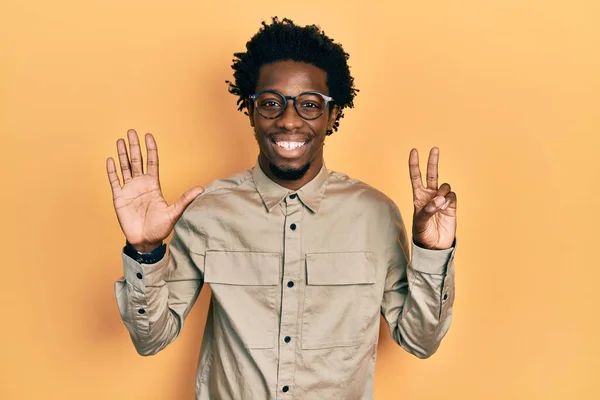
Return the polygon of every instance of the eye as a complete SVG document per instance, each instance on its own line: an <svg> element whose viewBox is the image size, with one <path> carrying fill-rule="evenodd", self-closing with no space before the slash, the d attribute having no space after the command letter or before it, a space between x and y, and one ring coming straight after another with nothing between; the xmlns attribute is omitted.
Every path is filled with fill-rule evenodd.
<svg viewBox="0 0 600 400"><path fill-rule="evenodd" d="M319 110L323 109L324 105L324 100L320 96L310 93L306 93L301 95L298 99L298 103L301 108L312 111Z"/></svg>
<svg viewBox="0 0 600 400"><path fill-rule="evenodd" d="M314 102L307 101L307 102L302 103L302 107L309 108L316 108L320 109L321 108L320 105Z"/></svg>
<svg viewBox="0 0 600 400"><path fill-rule="evenodd" d="M261 107L270 108L276 108L281 107L281 105L278 101L269 99L270 100L264 100L260 105Z"/></svg>

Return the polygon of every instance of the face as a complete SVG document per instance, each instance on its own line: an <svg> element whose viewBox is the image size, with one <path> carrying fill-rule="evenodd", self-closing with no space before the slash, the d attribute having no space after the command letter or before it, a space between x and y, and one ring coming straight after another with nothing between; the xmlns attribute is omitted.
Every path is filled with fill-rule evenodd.
<svg viewBox="0 0 600 400"><path fill-rule="evenodd" d="M336 105L332 109L328 106L323 114L315 120L304 120L297 112L293 105L293 100L288 100L285 112L274 120L262 117L255 108L253 100L248 103L249 115L259 147L259 163L265 174L281 185L293 189L299 188L316 176L323 165L323 146L327 131L332 128L339 109ZM314 91L329 95L325 71L313 65L291 61L282 61L268 64L261 67L255 92L266 90L275 90L286 96L296 96L303 92Z"/></svg>

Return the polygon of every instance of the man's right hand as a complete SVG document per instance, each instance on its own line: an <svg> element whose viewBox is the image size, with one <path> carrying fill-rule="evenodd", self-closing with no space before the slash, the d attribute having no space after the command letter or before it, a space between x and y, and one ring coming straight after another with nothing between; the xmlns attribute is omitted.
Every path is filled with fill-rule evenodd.
<svg viewBox="0 0 600 400"><path fill-rule="evenodd" d="M130 150L129 156L124 139L119 138L117 142L117 150L123 181L123 187L116 172L115 161L111 158L107 158L106 167L108 176L112 191L114 205L118 220L128 242L139 252L150 252L159 246L161 242L167 238L186 208L204 189L200 187L195 187L187 191L181 198L171 205L167 204L162 194L159 181L158 151L156 143L152 135L148 133L145 137L147 152L147 165L146 172L143 171L143 161L138 136L135 130L131 129L127 132Z"/></svg>

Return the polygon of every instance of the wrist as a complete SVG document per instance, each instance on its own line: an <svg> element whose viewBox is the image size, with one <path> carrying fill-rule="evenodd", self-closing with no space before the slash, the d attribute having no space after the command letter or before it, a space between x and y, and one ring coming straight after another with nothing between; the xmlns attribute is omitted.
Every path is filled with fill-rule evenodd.
<svg viewBox="0 0 600 400"><path fill-rule="evenodd" d="M144 243L136 244L130 243L128 242L130 246L138 252L141 253L150 253L159 248L163 243L161 240L160 242L152 243Z"/></svg>

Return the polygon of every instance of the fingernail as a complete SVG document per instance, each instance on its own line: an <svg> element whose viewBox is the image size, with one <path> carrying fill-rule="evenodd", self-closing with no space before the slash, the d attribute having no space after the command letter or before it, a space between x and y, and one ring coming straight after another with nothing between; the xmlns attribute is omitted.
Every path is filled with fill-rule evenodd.
<svg viewBox="0 0 600 400"><path fill-rule="evenodd" d="M434 199L434 201L435 205L439 208L443 206L445 202L445 198L440 196L439 196Z"/></svg>
<svg viewBox="0 0 600 400"><path fill-rule="evenodd" d="M445 210L449 205L450 204L450 200L448 200L450 199L446 200L444 204L441 208L441 210Z"/></svg>

